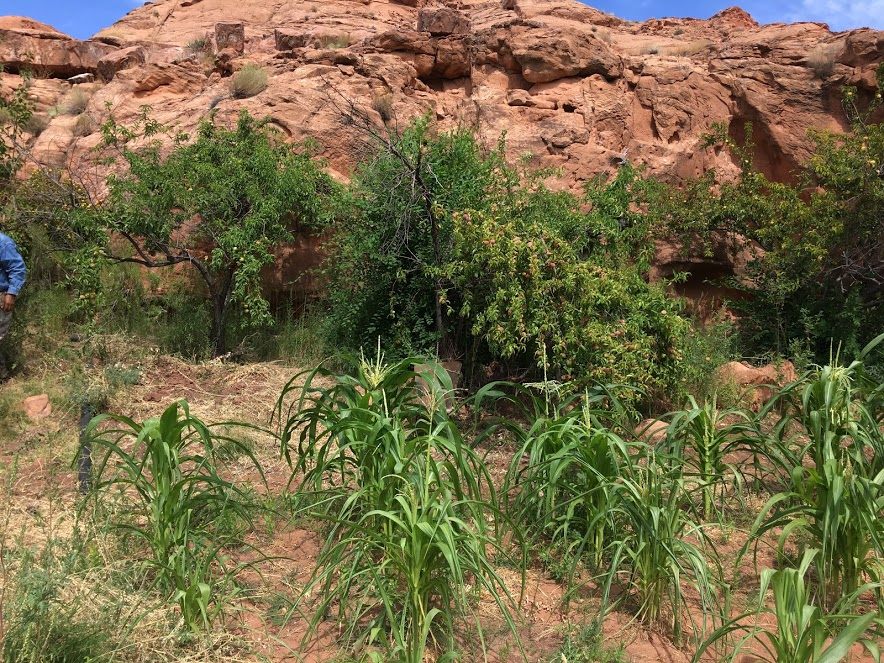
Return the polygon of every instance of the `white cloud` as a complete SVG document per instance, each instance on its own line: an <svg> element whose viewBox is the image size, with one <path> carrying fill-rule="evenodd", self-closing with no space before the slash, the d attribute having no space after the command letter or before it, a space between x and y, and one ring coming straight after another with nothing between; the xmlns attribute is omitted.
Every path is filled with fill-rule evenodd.
<svg viewBox="0 0 884 663"><path fill-rule="evenodd" d="M816 21L828 23L833 30L845 30L858 27L871 27L880 29L884 28L884 0L799 0L798 2L790 3L785 7L785 19L791 21Z"/></svg>

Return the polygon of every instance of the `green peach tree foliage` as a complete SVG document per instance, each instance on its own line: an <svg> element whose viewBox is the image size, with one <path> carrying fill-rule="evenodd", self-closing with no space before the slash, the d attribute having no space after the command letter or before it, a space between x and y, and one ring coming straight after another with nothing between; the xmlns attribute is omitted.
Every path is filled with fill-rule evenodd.
<svg viewBox="0 0 884 663"><path fill-rule="evenodd" d="M844 345L846 351L857 352L884 328L884 130L881 123L884 65L878 68L878 90L870 97L849 86L843 89L843 105L851 127L844 134L814 130L809 133L815 148L796 185L774 182L753 168L751 128L743 145L736 144L722 125L709 136L706 144L723 146L734 154L742 171L736 181L715 186L712 173L679 189L669 188L653 208L659 222L676 234L704 238L717 229L740 234L756 246L747 279L737 285L750 296L733 304L740 314L743 349L748 355L772 350L784 353L803 347L821 360L827 356L832 343Z"/></svg>
<svg viewBox="0 0 884 663"><path fill-rule="evenodd" d="M298 233L320 228L330 217L335 186L308 149L285 144L270 129L266 120L258 120L243 111L233 129L223 128L211 118L201 122L194 139L182 134L174 136L173 148L166 154L157 139L165 130L145 113L135 127L123 127L111 121L103 127L105 145L127 166L122 174L109 176L107 200L81 214L79 231L101 245L105 256L116 262L131 262L150 268L179 265L192 268L202 283L211 312L214 353L225 353L225 330L232 307L237 307L243 320L256 327L272 322L269 305L261 290L261 270L274 262L274 250Z"/></svg>
<svg viewBox="0 0 884 663"><path fill-rule="evenodd" d="M454 253L447 268L455 291L461 296L459 314L469 322L469 333L485 342L493 356L507 358L526 354L538 364L547 363L555 376L584 382L627 383L651 392L675 383L680 339L687 329L686 322L679 315L679 303L667 297L664 288L646 283L637 267L616 264L604 250L595 256L583 256L574 243L538 218L527 218L490 210L454 214Z"/></svg>
<svg viewBox="0 0 884 663"><path fill-rule="evenodd" d="M492 149L485 149L470 131L435 132L426 120L419 120L400 135L393 135L358 171L352 187L351 214L336 227L330 259L329 330L335 343L357 349L381 345L399 355L428 352L461 359L468 379L479 365L497 361L509 370L538 376L543 368L554 379L629 381L657 392L675 381L679 339L685 328L677 303L643 278L653 249L646 217L637 208L656 184L638 177L625 165L610 183L600 179L588 185L586 197L551 190L542 183L549 172L528 170L527 162L514 165L505 162L503 137Z"/></svg>

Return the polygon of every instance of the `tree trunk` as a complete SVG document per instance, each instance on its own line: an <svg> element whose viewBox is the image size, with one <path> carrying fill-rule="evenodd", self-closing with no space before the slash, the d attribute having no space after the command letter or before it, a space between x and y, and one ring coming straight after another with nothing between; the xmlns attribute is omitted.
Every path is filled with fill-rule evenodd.
<svg viewBox="0 0 884 663"><path fill-rule="evenodd" d="M211 293L213 314L212 327L213 357L218 357L226 353L227 349L226 342L226 321L228 310L229 296L233 278L233 269L229 268L224 274L218 277L215 282L216 288Z"/></svg>
<svg viewBox="0 0 884 663"><path fill-rule="evenodd" d="M226 350L226 344L224 324L224 320L226 316L226 303L219 296L213 296L213 303L212 339L213 345L213 357L218 357L224 354Z"/></svg>

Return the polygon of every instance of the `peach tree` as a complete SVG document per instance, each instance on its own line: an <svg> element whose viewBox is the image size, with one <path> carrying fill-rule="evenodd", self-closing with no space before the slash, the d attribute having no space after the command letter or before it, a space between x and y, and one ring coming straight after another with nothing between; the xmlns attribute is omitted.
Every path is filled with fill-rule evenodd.
<svg viewBox="0 0 884 663"><path fill-rule="evenodd" d="M80 253L87 270L101 268L95 256L117 263L133 263L149 269L181 267L194 270L211 310L213 350L216 356L226 352L225 330L234 306L247 326L259 327L272 321L269 303L262 292L261 271L275 260L274 250L301 232L311 232L321 227L330 216L335 185L306 146L294 147L281 141L268 127L268 120L257 120L243 110L232 130L217 125L214 116L200 123L194 140L184 134L172 135L144 112L135 127L124 127L111 120L103 128L104 144L124 167L123 173L107 177L108 195L104 201L78 214L76 233L86 240ZM171 151L159 139L164 135L172 138Z"/></svg>

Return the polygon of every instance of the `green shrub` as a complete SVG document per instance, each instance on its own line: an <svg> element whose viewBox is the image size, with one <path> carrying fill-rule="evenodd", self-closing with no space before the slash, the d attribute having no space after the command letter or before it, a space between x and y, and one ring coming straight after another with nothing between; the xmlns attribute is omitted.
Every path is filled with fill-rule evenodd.
<svg viewBox="0 0 884 663"><path fill-rule="evenodd" d="M311 233L323 225L334 210L332 201L337 188L306 145L297 149L283 142L268 126L242 111L234 128L226 129L209 120L202 122L193 141L184 143L178 134L175 150L165 156L159 152L154 141L139 150L126 147L128 139L153 136L163 129L147 116L141 116L134 128L124 128L110 121L101 129L107 146L115 144L129 166L124 176L110 175L108 180L109 194L100 206L91 205L73 215L65 226L70 243L76 246L78 283L85 283L96 304L97 283L107 262L124 261L154 270L178 265L186 269L196 284L191 291L204 299L187 325L195 332L193 342L183 344L182 353L198 356L202 346L203 311L211 315L208 327L214 356L226 354L228 323L235 318L253 331L273 323L269 303L263 294L261 271L275 260L274 248L294 238L293 232ZM167 191L168 195L157 195L157 190Z"/></svg>
<svg viewBox="0 0 884 663"><path fill-rule="evenodd" d="M547 361L552 376L581 383L628 384L647 393L661 393L676 384L679 371L680 345L688 327L680 315L680 302L670 299L662 287L648 284L637 267L616 263L615 246L582 248L570 236L557 230L548 220L527 218L505 212L497 214L474 211L453 214L454 251L446 271L453 286L451 295L472 336L487 345L492 356L506 358L521 356L539 367ZM631 391L629 397L637 397L640 393Z"/></svg>
<svg viewBox="0 0 884 663"><path fill-rule="evenodd" d="M832 342L841 345L844 351L854 355L884 328L884 306L880 297L882 272L879 259L884 235L884 190L881 186L880 168L884 157L884 124L873 121L884 96L884 64L877 71L879 90L867 105L855 87L842 89L844 111L851 123L848 133L810 132L816 148L795 185L774 182L753 167L754 145L751 125L744 126L745 142L740 146L726 126L718 126L707 138L707 144L730 148L743 170L739 180L718 187L709 176L670 192L650 208L675 235L704 237L720 231L742 236L758 245L743 277L729 284L745 293L729 305L739 314L740 354L756 357L771 352L782 356L793 347L809 348L816 362L826 361Z"/></svg>
<svg viewBox="0 0 884 663"><path fill-rule="evenodd" d="M672 395L673 405L681 406L688 396L693 396L701 403L714 396L718 402L725 406L737 404L736 385L723 383L717 374L717 369L724 364L737 358L736 350L737 330L734 323L721 316L704 323L698 320L693 320L689 331L685 335L680 347L682 353L678 367L680 375L677 393Z"/></svg>
<svg viewBox="0 0 884 663"><path fill-rule="evenodd" d="M328 324L331 344L355 349L373 347L378 340L398 356L421 352L465 358L465 380L470 383L480 363L497 360L534 368L535 377L545 360L554 379L630 383L656 393L672 385L677 377L678 344L686 329L678 302L668 298L662 286L648 284L644 277L653 248L643 216L633 211L632 203L643 198L647 183L625 167L612 182L595 182L587 188L587 202L567 193L552 192L541 183L547 172L527 173L505 163L503 143L486 151L468 130L434 134L426 118L413 124L360 168L353 182L352 214L337 227L326 268L330 276ZM592 203L591 213L584 212L585 202Z"/></svg>
<svg viewBox="0 0 884 663"><path fill-rule="evenodd" d="M202 36L193 39L185 45L185 50L194 55L198 54L209 53L213 50L212 39L208 36Z"/></svg>
<svg viewBox="0 0 884 663"><path fill-rule="evenodd" d="M268 78L267 72L256 65L246 65L232 76L230 86L231 93L234 98L241 99L247 98L255 96L265 90L267 86Z"/></svg>
<svg viewBox="0 0 884 663"><path fill-rule="evenodd" d="M616 648L609 647L606 643L598 622L594 622L583 627L573 626L569 627L560 648L552 658L547 659L547 663L624 663L627 659L622 647Z"/></svg>
<svg viewBox="0 0 884 663"><path fill-rule="evenodd" d="M438 326L437 303L442 314L438 275L432 272L439 269L447 258L445 247L450 246L450 223L446 210L480 206L498 199L507 180L502 150L485 152L467 130L433 136L426 118L409 127L395 139L396 153L382 149L360 165L353 179L350 213L342 215L333 235L326 270L330 278L328 332L331 345L349 349L374 348L380 337L382 347L398 356L433 352L445 331ZM424 187L408 185L417 174Z"/></svg>

